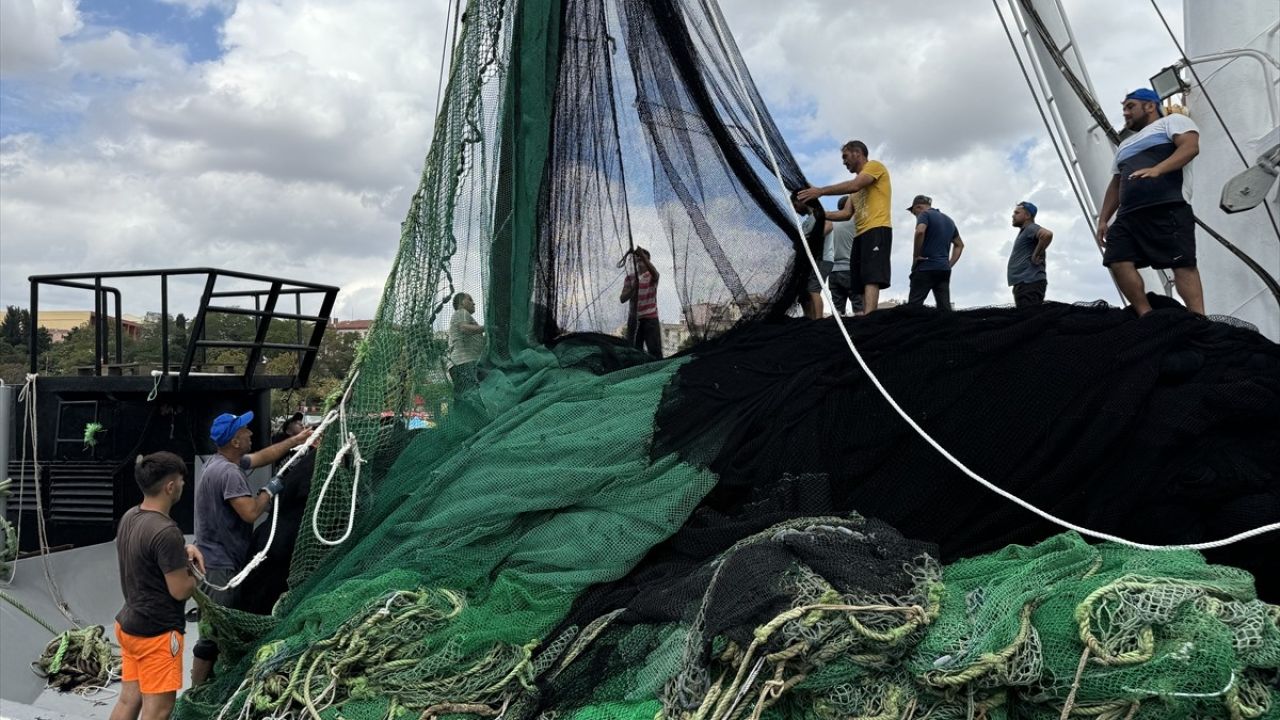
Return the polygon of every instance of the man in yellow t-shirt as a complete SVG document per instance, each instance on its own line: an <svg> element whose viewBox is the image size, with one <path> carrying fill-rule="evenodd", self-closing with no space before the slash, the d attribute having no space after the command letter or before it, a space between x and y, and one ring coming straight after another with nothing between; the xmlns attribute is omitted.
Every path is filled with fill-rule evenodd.
<svg viewBox="0 0 1280 720"><path fill-rule="evenodd" d="M890 287L890 256L892 237L891 207L892 203L890 173L881 162L868 159L868 148L862 141L853 140L841 147L843 165L854 175L852 179L824 187L811 187L797 193L797 198L803 202L824 196L849 195L852 200L845 209L828 212L827 219L833 222L854 219L856 234L850 260L850 268L854 288L862 287L865 313L876 311L880 290Z"/></svg>

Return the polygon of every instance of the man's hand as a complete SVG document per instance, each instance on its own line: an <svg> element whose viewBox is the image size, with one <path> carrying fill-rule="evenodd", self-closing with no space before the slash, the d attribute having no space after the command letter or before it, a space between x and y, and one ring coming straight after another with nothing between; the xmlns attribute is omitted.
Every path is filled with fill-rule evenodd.
<svg viewBox="0 0 1280 720"><path fill-rule="evenodd" d="M269 497L274 498L284 489L284 482L280 476L276 475L271 478L262 488L260 492L264 492L268 494Z"/></svg>
<svg viewBox="0 0 1280 720"><path fill-rule="evenodd" d="M1031 263L1035 265L1043 265L1045 261L1045 256L1042 254L1037 254L1033 253L1030 259Z"/></svg>
<svg viewBox="0 0 1280 720"><path fill-rule="evenodd" d="M1157 165L1149 168L1140 169L1132 173L1129 177L1130 180L1148 178L1154 179L1160 177L1163 173L1159 169Z"/></svg>
<svg viewBox="0 0 1280 720"><path fill-rule="evenodd" d="M1095 237L1095 241L1100 250L1106 251L1106 237L1109 227L1108 223L1104 220L1100 220L1098 224L1097 232Z"/></svg>
<svg viewBox="0 0 1280 720"><path fill-rule="evenodd" d="M293 437L298 441L295 446L303 444L308 440L314 432L313 428L307 427Z"/></svg>
<svg viewBox="0 0 1280 720"><path fill-rule="evenodd" d="M808 187L798 192L796 196L799 201L803 203L807 203L818 198L822 197L821 189L814 187Z"/></svg>
<svg viewBox="0 0 1280 720"><path fill-rule="evenodd" d="M203 555L195 544L188 544L185 548L189 563L202 575L206 573Z"/></svg>

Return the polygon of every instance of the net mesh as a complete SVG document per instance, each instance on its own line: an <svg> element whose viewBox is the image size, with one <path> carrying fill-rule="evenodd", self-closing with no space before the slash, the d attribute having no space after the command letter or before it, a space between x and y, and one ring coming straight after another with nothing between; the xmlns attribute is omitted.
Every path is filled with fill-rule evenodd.
<svg viewBox="0 0 1280 720"><path fill-rule="evenodd" d="M344 416L324 437L286 592L268 616L202 603L202 630L223 649L213 681L182 695L178 718L571 718L1037 718L1139 718L1280 717L1277 609L1258 600L1248 574L1187 553L1155 554L1088 544L976 491L903 429L856 371L834 325L790 319L809 270L768 156L777 156L784 186L806 186L711 4L662 0L473 0L465 12L429 153L373 327L335 404ZM1030 314L995 308L940 317L906 308L848 325L878 372L948 445L979 453L974 463L1012 489L1085 523L1120 532L1154 498L1168 498L1140 533L1146 541L1192 542L1278 511L1280 351L1253 332L1161 311L1137 324L1115 309L1051 306ZM638 247L651 251L664 346L689 352L661 362L635 347L637 303L620 299ZM1275 543L1263 539L1218 557L1262 573ZM1073 382L1043 382L1057 371Z"/></svg>

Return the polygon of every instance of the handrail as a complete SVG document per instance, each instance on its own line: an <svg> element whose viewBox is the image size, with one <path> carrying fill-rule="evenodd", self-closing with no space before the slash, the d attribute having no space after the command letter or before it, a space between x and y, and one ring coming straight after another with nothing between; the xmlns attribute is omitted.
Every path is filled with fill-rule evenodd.
<svg viewBox="0 0 1280 720"><path fill-rule="evenodd" d="M264 350L289 350L301 354L293 379L295 387L305 385L336 300L338 287L319 283L290 280L259 274L205 267L33 275L29 278L32 321L30 331L30 372L38 372L39 293L41 285L93 291L94 295L93 325L95 349L94 374L101 376L109 347L107 301L108 293L114 298L115 364L123 361L123 333L122 296L119 287L104 285L104 280L124 278L159 278L161 301L161 377L170 376L169 278L180 276L204 276L205 284L190 329L190 336L181 365L177 367L176 387L180 389L192 372L197 350L209 347L243 348L249 351L243 379L247 387L252 383ZM204 338L207 316L211 313L253 317L256 326L253 341L211 341ZM298 343L266 343L267 330L273 320L293 321L297 326ZM216 291L217 281L223 278L268 284L269 289L252 288ZM301 304L302 295L322 294L320 311L315 315L303 314ZM254 298L253 309L211 304L212 298ZM294 296L295 312L275 312L279 297ZM302 339L302 325L305 321L313 324L310 343Z"/></svg>

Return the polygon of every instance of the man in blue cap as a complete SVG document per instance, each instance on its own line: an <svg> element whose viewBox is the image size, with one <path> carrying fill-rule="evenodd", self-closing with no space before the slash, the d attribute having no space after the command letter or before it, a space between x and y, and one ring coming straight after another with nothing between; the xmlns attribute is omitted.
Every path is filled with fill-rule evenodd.
<svg viewBox="0 0 1280 720"><path fill-rule="evenodd" d="M209 585L224 586L247 564L254 522L265 513L285 485L277 475L255 494L248 485L247 474L252 469L271 465L310 437L313 430L306 429L264 449L251 453L252 432L249 427L255 415L250 411L240 415L224 413L215 418L210 429L210 439L218 450L203 467L195 492L195 519L196 545L205 559L206 580ZM207 679L218 656L218 648L211 639L201 638L193 649L192 685L199 685ZM225 607L237 607L237 588L223 590L206 586L205 591L212 600Z"/></svg>
<svg viewBox="0 0 1280 720"><path fill-rule="evenodd" d="M1191 195L1190 163L1199 152L1199 137L1197 125L1183 114L1162 115L1159 95L1144 87L1127 95L1122 106L1126 129L1132 132L1118 147L1111 182L1106 192L1098 223L1096 240L1103 253L1103 264L1109 268L1120 290L1140 317L1151 310L1138 268L1173 269L1175 287L1189 310L1201 315L1205 313L1202 285L1196 264L1194 216L1189 202Z"/></svg>
<svg viewBox="0 0 1280 720"><path fill-rule="evenodd" d="M1047 275L1045 253L1053 237L1053 233L1036 222L1037 206L1024 200L1014 207L1012 225L1019 229L1008 261L1007 282L1012 289L1016 307L1020 309L1042 304L1047 290Z"/></svg>

